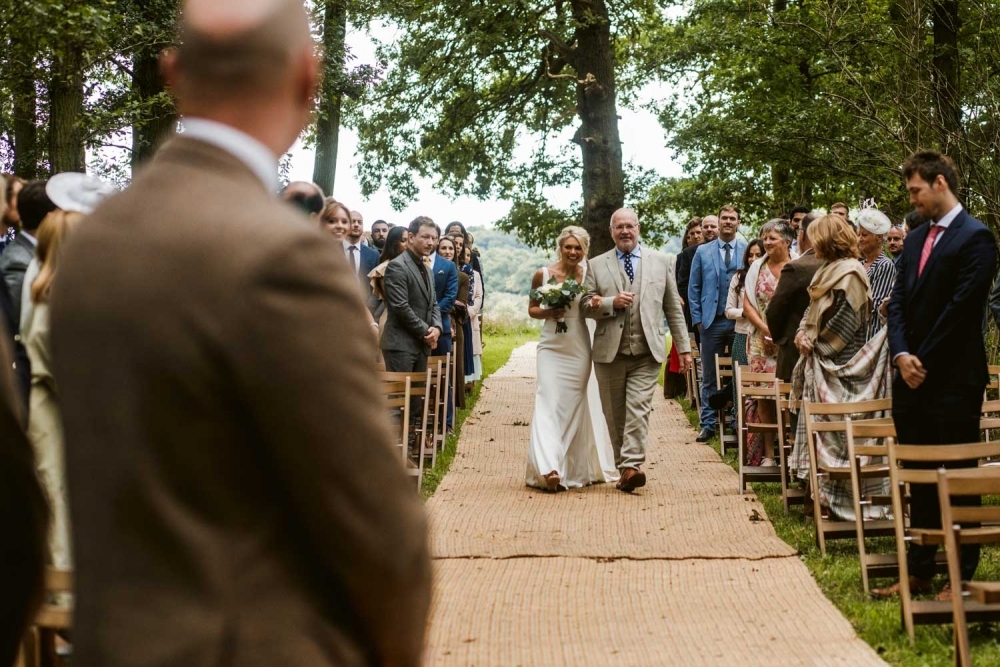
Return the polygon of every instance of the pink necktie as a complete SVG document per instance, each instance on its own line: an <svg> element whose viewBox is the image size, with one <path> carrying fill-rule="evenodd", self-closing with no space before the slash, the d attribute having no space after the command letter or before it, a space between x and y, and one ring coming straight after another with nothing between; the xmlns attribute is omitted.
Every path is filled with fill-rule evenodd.
<svg viewBox="0 0 1000 667"><path fill-rule="evenodd" d="M938 235L944 229L936 224L931 226L923 247L918 268L918 278L921 276L928 260L933 251L935 240Z"/></svg>

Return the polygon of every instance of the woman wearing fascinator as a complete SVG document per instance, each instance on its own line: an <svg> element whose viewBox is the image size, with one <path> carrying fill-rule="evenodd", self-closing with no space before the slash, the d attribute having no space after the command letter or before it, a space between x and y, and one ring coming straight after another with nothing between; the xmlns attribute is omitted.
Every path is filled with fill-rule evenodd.
<svg viewBox="0 0 1000 667"><path fill-rule="evenodd" d="M858 226L858 244L861 257L871 287L872 311L869 318L866 340L871 340L885 325L884 318L880 316L882 306L888 301L896 276L896 266L884 251L886 236L891 228L891 222L887 216L876 208L873 201L869 201L861 211L857 213L854 219Z"/></svg>

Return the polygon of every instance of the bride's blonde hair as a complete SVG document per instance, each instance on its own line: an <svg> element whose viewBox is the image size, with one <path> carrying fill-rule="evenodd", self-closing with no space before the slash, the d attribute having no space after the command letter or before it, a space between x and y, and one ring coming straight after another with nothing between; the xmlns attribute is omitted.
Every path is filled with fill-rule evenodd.
<svg viewBox="0 0 1000 667"><path fill-rule="evenodd" d="M583 228L579 226L566 226L560 233L557 239L557 258L562 259L561 249L565 240L569 238L574 238L580 243L585 257L589 256L590 236L588 232Z"/></svg>

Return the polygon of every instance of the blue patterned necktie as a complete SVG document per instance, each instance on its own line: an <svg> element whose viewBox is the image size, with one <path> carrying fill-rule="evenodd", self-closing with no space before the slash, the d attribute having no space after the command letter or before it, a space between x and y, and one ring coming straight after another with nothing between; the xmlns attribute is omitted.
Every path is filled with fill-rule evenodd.
<svg viewBox="0 0 1000 667"><path fill-rule="evenodd" d="M632 253L624 254L624 268L625 272L629 279L630 283L634 283L635 274L632 259L633 256Z"/></svg>
<svg viewBox="0 0 1000 667"><path fill-rule="evenodd" d="M725 264L727 269L732 268L732 248L731 244L727 243L724 245L725 255Z"/></svg>

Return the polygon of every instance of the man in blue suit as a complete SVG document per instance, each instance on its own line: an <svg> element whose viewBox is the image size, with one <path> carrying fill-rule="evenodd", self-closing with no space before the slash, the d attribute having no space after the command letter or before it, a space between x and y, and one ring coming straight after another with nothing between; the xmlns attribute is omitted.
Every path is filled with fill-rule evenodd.
<svg viewBox="0 0 1000 667"><path fill-rule="evenodd" d="M699 442L707 442L714 436L717 426L716 412L709 406L709 397L716 389L715 357L731 347L735 334L735 321L725 318L725 309L730 283L735 272L740 268L746 249L746 242L736 238L740 220L738 208L731 206L724 206L719 213L719 234L717 239L700 245L693 259L687 294L692 324L700 333L702 365L701 405Z"/></svg>
<svg viewBox="0 0 1000 667"><path fill-rule="evenodd" d="M902 167L911 203L926 223L912 230L906 239L888 309L888 338L894 366L898 369L893 384L893 415L899 443L937 445L979 442L979 423L983 394L989 379L983 329L985 309L997 263L997 244L990 230L966 211L957 199L958 177L953 160L936 152L921 152L910 157ZM895 595L905 584L913 594L929 592L935 568L936 546L910 545L908 557L909 580L872 593L879 598ZM913 528L941 528L940 509L935 485L911 485L910 521ZM979 561L979 545L961 545L962 580L972 580ZM938 599L950 599L950 590L944 590Z"/></svg>
<svg viewBox="0 0 1000 667"><path fill-rule="evenodd" d="M434 252L431 256L435 290L441 314L442 324L442 333L434 353L437 357L450 354L453 346L453 332L451 326L451 316L457 297L459 280L457 266L453 261L445 259ZM452 405L453 401L449 400L448 404L447 425L449 429L453 426L454 418ZM453 388L449 386L449 399Z"/></svg>
<svg viewBox="0 0 1000 667"><path fill-rule="evenodd" d="M356 211L351 213L351 227L343 241L347 260L357 272L367 306L373 313L378 306L378 301L373 295L371 283L368 274L379 265L379 252L369 247L364 241L364 228L362 215Z"/></svg>

